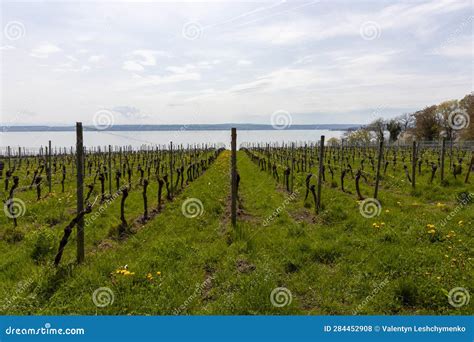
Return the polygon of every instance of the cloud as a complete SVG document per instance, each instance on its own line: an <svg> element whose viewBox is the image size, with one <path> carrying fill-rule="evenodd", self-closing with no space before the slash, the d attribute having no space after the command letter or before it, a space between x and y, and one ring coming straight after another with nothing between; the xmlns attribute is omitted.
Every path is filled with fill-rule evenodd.
<svg viewBox="0 0 474 342"><path fill-rule="evenodd" d="M149 117L149 115L141 112L141 110L136 107L132 106L117 106L110 109L114 112L118 113L126 118L131 119L140 119Z"/></svg>
<svg viewBox="0 0 474 342"><path fill-rule="evenodd" d="M91 63L98 63L102 61L103 59L104 61L105 56L103 55L93 55L89 57L88 61Z"/></svg>
<svg viewBox="0 0 474 342"><path fill-rule="evenodd" d="M197 81L201 79L200 73L194 72L189 73L177 73L163 76L159 75L150 75L142 76L135 73L133 78L135 87L154 86L158 86L175 83L187 81Z"/></svg>
<svg viewBox="0 0 474 342"><path fill-rule="evenodd" d="M253 62L249 60L242 59L238 61L237 64L241 66L245 66L252 65L253 63Z"/></svg>
<svg viewBox="0 0 474 342"><path fill-rule="evenodd" d="M144 69L144 67L140 64L134 61L125 61L122 66L123 71L124 70L131 71L143 71Z"/></svg>
<svg viewBox="0 0 474 342"><path fill-rule="evenodd" d="M63 50L55 45L49 43L45 43L31 50L30 56L37 58L47 58L52 54L58 53L59 52Z"/></svg>

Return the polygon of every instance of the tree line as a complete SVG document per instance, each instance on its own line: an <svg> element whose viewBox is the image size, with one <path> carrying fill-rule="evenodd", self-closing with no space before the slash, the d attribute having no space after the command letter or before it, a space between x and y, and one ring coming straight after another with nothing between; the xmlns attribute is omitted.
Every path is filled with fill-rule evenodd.
<svg viewBox="0 0 474 342"><path fill-rule="evenodd" d="M345 133L343 139L350 144L367 144L375 140L386 139L391 143L401 140L408 142L415 140L434 141L444 139L452 141L463 141L474 140L474 94L470 93L460 100L451 100L443 102L437 105L428 106L413 113L405 113L396 117L389 119L378 118L370 123L357 129L350 130ZM333 143L337 143L337 139L330 139L329 144Z"/></svg>

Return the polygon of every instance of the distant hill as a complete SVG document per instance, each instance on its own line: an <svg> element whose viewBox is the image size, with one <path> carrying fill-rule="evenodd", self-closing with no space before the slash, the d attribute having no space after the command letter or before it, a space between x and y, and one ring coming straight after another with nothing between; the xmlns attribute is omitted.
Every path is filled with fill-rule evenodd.
<svg viewBox="0 0 474 342"><path fill-rule="evenodd" d="M271 125L259 124L196 124L184 125L174 124L172 125L114 125L102 131L174 131L184 130L188 131L223 130L228 130L234 127L240 130L275 130ZM40 132L44 131L53 132L58 132L75 131L75 126L0 126L0 131L7 132ZM284 130L346 130L361 127L357 124L315 124L313 125L292 125ZM83 126L84 131L101 131L93 126Z"/></svg>

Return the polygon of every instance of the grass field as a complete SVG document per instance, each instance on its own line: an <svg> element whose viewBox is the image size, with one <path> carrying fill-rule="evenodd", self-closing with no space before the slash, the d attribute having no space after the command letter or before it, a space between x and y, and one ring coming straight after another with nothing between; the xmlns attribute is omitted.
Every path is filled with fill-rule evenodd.
<svg viewBox="0 0 474 342"><path fill-rule="evenodd" d="M1 217L0 314L42 314L159 315L182 314L202 315L223 314L331 315L338 314L473 314L473 302L456 308L448 302L448 292L454 288L473 289L472 249L474 213L472 204L460 204L455 195L461 192L473 193L473 185L449 178L449 184L428 184L428 173L418 178L416 191L404 182L402 173L382 183L379 196L382 208L378 216L366 218L360 212L352 181L347 181L346 194L326 181L322 190L323 211L315 216L311 195L304 201L306 172L295 174L294 193L290 194L266 172L260 170L244 151L237 152L240 181L237 227L233 228L230 221L230 151L224 151L207 171L170 201L148 223L138 220L142 212L141 192L131 192L126 205L133 233L122 241L113 237L120 220L118 215L120 200L113 201L86 229L86 262L80 265L75 264L75 233L71 238L61 265L55 269L52 262L65 226L72 219L75 208L74 186L68 186L65 194L60 194L60 185L56 184L51 194L36 203L34 191L19 194L27 205L27 212L15 230L5 215ZM201 200L204 210L196 218L182 213L183 202L190 198ZM150 209L157 207L156 184L150 181ZM362 191L367 194L371 187L362 183ZM17 239L18 231L25 236Z"/></svg>

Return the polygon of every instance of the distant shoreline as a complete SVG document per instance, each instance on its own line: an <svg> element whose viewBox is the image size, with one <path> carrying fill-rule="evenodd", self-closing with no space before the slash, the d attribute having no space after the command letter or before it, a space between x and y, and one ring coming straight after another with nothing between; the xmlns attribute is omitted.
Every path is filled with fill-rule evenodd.
<svg viewBox="0 0 474 342"><path fill-rule="evenodd" d="M84 131L95 131L99 132L104 131L217 131L228 130L234 127L240 130L254 131L257 130L279 130L271 125L257 124L198 124L184 125L174 124L172 125L114 125L105 129L98 129L93 126L83 126ZM6 133L7 132L70 132L75 131L75 126L49 126L45 125L17 126L0 125L0 132ZM320 130L343 131L360 128L362 126L358 124L320 124L316 125L292 125L283 129L285 130Z"/></svg>

